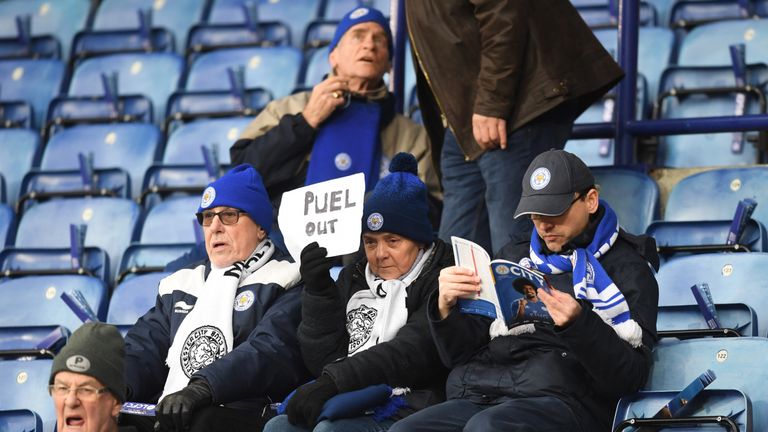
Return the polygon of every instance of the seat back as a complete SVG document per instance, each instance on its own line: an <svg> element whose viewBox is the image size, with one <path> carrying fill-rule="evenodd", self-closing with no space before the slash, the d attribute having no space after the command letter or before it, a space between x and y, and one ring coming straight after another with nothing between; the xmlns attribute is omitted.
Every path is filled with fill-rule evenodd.
<svg viewBox="0 0 768 432"><path fill-rule="evenodd" d="M0 99L10 101L22 100L29 102L35 112L35 125L39 127L43 124L49 101L59 94L66 66L60 60L48 59L17 59L15 60L0 60L0 87L2 91Z"/></svg>
<svg viewBox="0 0 768 432"><path fill-rule="evenodd" d="M85 246L96 246L106 251L112 263L119 263L123 252L130 242L141 211L136 203L127 199L113 198L75 198L71 199L47 201L36 205L27 210L19 223L15 245L19 247L45 248L70 247L70 224L87 224ZM113 275L116 273L116 266Z"/></svg>
<svg viewBox="0 0 768 432"><path fill-rule="evenodd" d="M230 164L229 149L239 137L241 133L252 120L252 117L232 117L230 118L202 119L193 122L182 124L171 133L167 142L163 159L163 164L203 164L204 160L201 148L203 146L210 148L216 147L219 162L223 164Z"/></svg>
<svg viewBox="0 0 768 432"><path fill-rule="evenodd" d="M151 273L135 276L118 285L115 289L110 300L110 304L107 317L107 322L117 325L132 325L155 305L158 294L159 281L171 273L157 272L159 273Z"/></svg>
<svg viewBox="0 0 768 432"><path fill-rule="evenodd" d="M16 409L14 410L0 410L0 430L7 431L39 432L43 432L43 427L42 420L38 414L31 410L25 409Z"/></svg>
<svg viewBox="0 0 768 432"><path fill-rule="evenodd" d="M38 359L36 360L16 360L0 361L0 386L3 390L0 394L0 409L6 410L19 409L28 409L39 415L45 431L52 431L56 423L56 415L53 403L47 389L52 363L52 359ZM18 431L23 429L2 429L10 431Z"/></svg>
<svg viewBox="0 0 768 432"><path fill-rule="evenodd" d="M8 350L31 350L46 349L56 353L66 342L70 335L70 331L61 326L55 325L46 325L44 326L26 326L0 327L0 352ZM8 430L1 428L0 426L0 430Z"/></svg>
<svg viewBox="0 0 768 432"><path fill-rule="evenodd" d="M757 315L758 334L765 337L768 333L768 296L754 295L768 289L768 278L755 277L768 265L768 253L752 252L754 253L716 253L685 256L671 260L661 267L657 275L659 287L659 305L695 305L696 301L690 289L695 284L704 283L708 284L713 300L716 304L731 303L742 303L751 307Z"/></svg>
<svg viewBox="0 0 768 432"><path fill-rule="evenodd" d="M2 249L12 238L15 231L16 223L16 219L15 214L12 208L4 204L0 204L0 249Z"/></svg>
<svg viewBox="0 0 768 432"><path fill-rule="evenodd" d="M151 273L155 273L164 269L167 264L175 260L191 250L195 244L191 243L155 244L146 244L134 243L126 249L120 267L120 274L125 276L118 283L125 281L138 274Z"/></svg>
<svg viewBox="0 0 768 432"><path fill-rule="evenodd" d="M709 328L705 319L697 305L678 305L674 306L659 306L657 318L657 331L703 330ZM735 330L742 336L759 336L757 315L752 308L742 303L716 304L717 316L722 328Z"/></svg>
<svg viewBox="0 0 768 432"><path fill-rule="evenodd" d="M108 284L112 277L110 270L110 262L106 252L100 248L94 247L87 247L83 248L80 264L81 268L73 268L71 247L59 248L29 248L7 247L0 251L0 274L10 277L29 275L58 274L82 274L83 270L87 274L98 278Z"/></svg>
<svg viewBox="0 0 768 432"><path fill-rule="evenodd" d="M270 91L274 98L284 97L290 94L297 82L302 59L301 51L293 47L254 47L252 48L242 48L222 49L200 55L192 64L186 80L185 89L190 91L209 90L230 90L230 84L227 70L244 68L245 88L261 87Z"/></svg>
<svg viewBox="0 0 768 432"><path fill-rule="evenodd" d="M751 19L747 20L731 20L714 22L696 27L684 37L680 45L677 64L683 66L727 66L731 65L729 46L735 44L745 44L746 64L768 62L768 19Z"/></svg>
<svg viewBox="0 0 768 432"><path fill-rule="evenodd" d="M83 323L60 297L66 292L73 296L75 291L80 291L100 321L105 319L107 310L108 296L107 288L99 279L88 276L72 275L59 275L57 276L30 276L13 279L7 279L0 281L0 293L4 299L0 316L0 326L4 327L60 325L73 332Z"/></svg>
<svg viewBox="0 0 768 432"><path fill-rule="evenodd" d="M144 220L139 241L145 244L192 243L196 243L195 232L196 227L193 223L195 213L200 203L199 195L190 195L188 196L174 196L158 203L149 210Z"/></svg>
<svg viewBox="0 0 768 432"><path fill-rule="evenodd" d="M610 204L617 214L620 225L627 231L634 234L640 234L645 233L647 227L653 220L658 218L659 196L659 189L655 181L646 174L634 170L610 167L600 167L591 169L600 188L600 196Z"/></svg>
<svg viewBox="0 0 768 432"><path fill-rule="evenodd" d="M330 72L330 65L328 61L329 48L326 46L321 48L309 51L302 81L303 87L310 88L319 83L323 80L324 76Z"/></svg>
<svg viewBox="0 0 768 432"><path fill-rule="evenodd" d="M759 203L751 217L768 227L768 190L765 186L768 182L768 167L762 167L725 168L701 172L684 178L674 186L668 198L665 211L664 220L674 221L695 220L727 220L732 219L738 204L743 198L753 198Z"/></svg>

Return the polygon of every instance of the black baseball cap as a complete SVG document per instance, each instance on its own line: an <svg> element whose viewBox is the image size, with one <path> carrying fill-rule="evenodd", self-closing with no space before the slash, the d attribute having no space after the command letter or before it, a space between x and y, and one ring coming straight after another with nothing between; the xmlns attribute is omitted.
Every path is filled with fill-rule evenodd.
<svg viewBox="0 0 768 432"><path fill-rule="evenodd" d="M547 216L557 216L563 214L570 206L575 194L595 184L594 176L584 162L572 153L562 150L549 150L538 155L530 164L524 176L522 186L523 192L514 216L516 218L528 214L535 214Z"/></svg>

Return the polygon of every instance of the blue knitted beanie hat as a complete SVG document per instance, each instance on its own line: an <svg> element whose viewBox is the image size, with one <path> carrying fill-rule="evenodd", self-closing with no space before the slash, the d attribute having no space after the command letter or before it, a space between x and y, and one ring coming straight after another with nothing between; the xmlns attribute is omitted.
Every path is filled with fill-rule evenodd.
<svg viewBox="0 0 768 432"><path fill-rule="evenodd" d="M333 38L329 46L329 53L334 50L345 33L353 26L361 23L370 22L374 22L380 25L384 30L387 37L389 58L391 61L393 54L393 47L392 36L389 21L382 12L374 8L366 7L358 7L347 13L342 19L337 27Z"/></svg>
<svg viewBox="0 0 768 432"><path fill-rule="evenodd" d="M389 167L390 174L379 180L374 189L369 195L364 206L362 225L362 232L388 232L404 236L409 239L427 246L433 242L433 230L428 217L427 188L417 175L417 161L411 153L398 153L392 160Z"/></svg>
<svg viewBox="0 0 768 432"><path fill-rule="evenodd" d="M269 234L272 225L273 215L272 206L260 175L251 165L242 164L233 168L221 177L208 185L202 195L198 212L215 207L231 207L246 212L251 219Z"/></svg>

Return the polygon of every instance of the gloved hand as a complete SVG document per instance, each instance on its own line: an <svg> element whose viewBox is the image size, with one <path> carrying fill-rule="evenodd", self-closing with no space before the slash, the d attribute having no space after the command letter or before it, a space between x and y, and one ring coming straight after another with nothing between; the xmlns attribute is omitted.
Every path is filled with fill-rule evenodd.
<svg viewBox="0 0 768 432"><path fill-rule="evenodd" d="M329 270L333 265L334 259L327 257L327 249L319 246L317 242L312 242L303 249L300 256L300 273L305 285L305 290L316 294L326 290L329 286L333 286L330 279Z"/></svg>
<svg viewBox="0 0 768 432"><path fill-rule="evenodd" d="M212 404L212 396L211 391L204 379L195 379L189 383L186 387L179 391L166 396L156 407L156 417L159 423L161 431L183 431L190 429L192 416L195 410L208 405Z"/></svg>
<svg viewBox="0 0 768 432"><path fill-rule="evenodd" d="M295 393L288 402L286 413L291 424L300 426L311 429L318 423L318 418L326 401L338 394L338 389L336 385L329 375L323 374L315 381L304 385L297 389Z"/></svg>

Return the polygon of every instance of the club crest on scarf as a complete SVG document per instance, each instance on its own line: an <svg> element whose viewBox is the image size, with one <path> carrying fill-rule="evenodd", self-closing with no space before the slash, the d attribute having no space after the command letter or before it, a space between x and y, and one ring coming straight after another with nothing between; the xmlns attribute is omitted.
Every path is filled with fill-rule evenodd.
<svg viewBox="0 0 768 432"><path fill-rule="evenodd" d="M378 311L365 305L361 305L359 308L352 310L347 313L347 331L349 335L349 342L348 353L352 354L365 344L369 340Z"/></svg>
<svg viewBox="0 0 768 432"><path fill-rule="evenodd" d="M334 163L337 169L341 171L347 171L351 167L352 163L351 157L346 153L342 152L342 153L337 154L334 160Z"/></svg>
<svg viewBox="0 0 768 432"><path fill-rule="evenodd" d="M211 326L203 326L196 329L189 334L182 347L180 361L182 368L186 376L190 377L196 372L212 363L223 356L227 353L227 344L223 332L218 328Z"/></svg>

